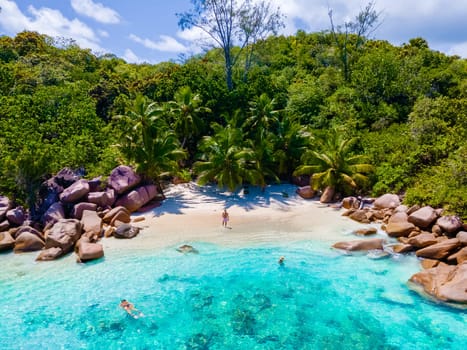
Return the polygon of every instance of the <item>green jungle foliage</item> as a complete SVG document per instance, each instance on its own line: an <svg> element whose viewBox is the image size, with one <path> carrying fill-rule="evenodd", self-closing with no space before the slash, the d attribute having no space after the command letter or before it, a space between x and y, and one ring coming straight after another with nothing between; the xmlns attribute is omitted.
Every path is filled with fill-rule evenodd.
<svg viewBox="0 0 467 350"><path fill-rule="evenodd" d="M130 64L112 55L97 56L70 41L58 40L33 32L23 32L13 38L0 36L0 192L25 205L33 203L40 183L64 167L79 169L89 177L108 174L117 164L131 164L150 182L177 176L184 179L194 178L201 183L213 183L233 190L245 184L264 185L271 182L290 181L294 174L311 174L311 185L319 189L331 185L342 194L355 193L373 195L392 192L404 195L407 204L417 203L443 207L467 219L467 60L431 50L425 40L416 37L399 47L377 40L367 40L354 51L344 73L335 34L330 32L308 33L301 31L292 36L273 36L255 43L254 55L241 56L232 68L232 86L229 90L225 83L222 51L215 49L178 63ZM250 67L245 75L245 59Z"/></svg>

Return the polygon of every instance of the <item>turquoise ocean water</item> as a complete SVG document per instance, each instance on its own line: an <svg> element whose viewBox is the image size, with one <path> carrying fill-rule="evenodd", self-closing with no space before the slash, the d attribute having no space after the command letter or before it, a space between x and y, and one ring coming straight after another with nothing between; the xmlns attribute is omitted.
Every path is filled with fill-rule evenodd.
<svg viewBox="0 0 467 350"><path fill-rule="evenodd" d="M35 254L15 255L10 253L0 255L0 307L2 314L0 325L0 349L431 349L465 349L467 342L467 313L436 304L421 297L406 287L406 280L420 268L414 256L375 260L364 256L346 256L332 250L324 243L307 242L237 248L227 248L205 243L192 242L200 254L180 254L173 247L155 251L107 252L104 259L83 265L75 263L72 256L56 261L43 263L33 262ZM130 299L146 316L134 320L117 306L122 298ZM281 254L286 257L285 265L280 267L276 261Z"/></svg>

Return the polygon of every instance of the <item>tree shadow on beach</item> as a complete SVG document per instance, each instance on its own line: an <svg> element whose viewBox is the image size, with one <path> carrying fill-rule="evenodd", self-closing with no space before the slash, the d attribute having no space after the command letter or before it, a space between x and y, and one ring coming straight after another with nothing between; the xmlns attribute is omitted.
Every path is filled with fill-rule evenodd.
<svg viewBox="0 0 467 350"><path fill-rule="evenodd" d="M262 207L265 208L273 204L285 210L292 204L302 199L295 192L296 186L289 184L270 185L263 188L256 186L251 186L232 192L220 189L213 185L199 186L193 183L169 186L164 192L166 197L161 206L152 210L153 215L157 217L166 214L184 214L184 209L192 209L199 208L205 205L213 204L223 208L227 208L237 206L247 211Z"/></svg>

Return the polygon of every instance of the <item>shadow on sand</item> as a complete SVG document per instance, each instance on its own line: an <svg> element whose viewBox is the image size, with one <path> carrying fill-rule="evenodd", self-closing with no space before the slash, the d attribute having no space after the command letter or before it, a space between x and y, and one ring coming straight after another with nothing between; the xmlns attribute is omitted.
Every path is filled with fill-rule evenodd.
<svg viewBox="0 0 467 350"><path fill-rule="evenodd" d="M163 191L166 197L161 206L152 210L152 214L157 217L166 214L183 214L184 209L196 208L208 204L213 204L222 208L228 209L233 206L237 206L247 211L262 207L268 207L273 203L286 211L288 206L299 201L304 201L295 193L297 186L289 184L268 185L263 189L254 185L234 192L223 190L211 185L207 186L199 186L192 182L184 184L171 185Z"/></svg>

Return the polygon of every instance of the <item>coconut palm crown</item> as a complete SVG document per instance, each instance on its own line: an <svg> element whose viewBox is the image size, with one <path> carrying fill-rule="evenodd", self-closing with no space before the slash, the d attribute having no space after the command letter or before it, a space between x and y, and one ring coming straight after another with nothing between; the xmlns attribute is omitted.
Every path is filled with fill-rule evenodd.
<svg viewBox="0 0 467 350"><path fill-rule="evenodd" d="M232 121L225 127L215 123L211 124L214 131L214 136L205 136L200 143L201 159L194 163L194 170L198 177L198 183L203 185L209 182L216 182L219 188L228 188L231 192L245 183L264 186L264 177L259 168L251 142L244 140L244 135L241 129L234 126L236 122Z"/></svg>
<svg viewBox="0 0 467 350"><path fill-rule="evenodd" d="M366 156L353 153L353 147L357 139L355 138L344 139L339 132L334 131L328 135L317 150L309 150L303 155L302 160L305 164L301 165L295 170L294 175L311 175L310 184L315 190L322 189L329 187L334 190L341 193L346 194L357 189L367 183L368 179L366 175L373 171L373 166L369 164Z"/></svg>
<svg viewBox="0 0 467 350"><path fill-rule="evenodd" d="M120 123L121 129L120 141L117 145L127 162L135 166L138 173L142 174L144 177L157 183L162 176L177 174L179 170L179 161L186 158L186 152L180 147L180 143L175 133L169 129L163 117L162 109L155 103L149 100L142 95L138 95L134 102L125 115L116 116L115 120Z"/></svg>

